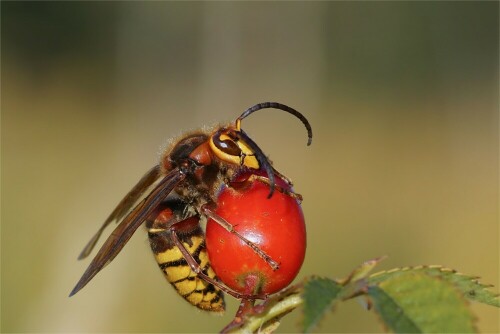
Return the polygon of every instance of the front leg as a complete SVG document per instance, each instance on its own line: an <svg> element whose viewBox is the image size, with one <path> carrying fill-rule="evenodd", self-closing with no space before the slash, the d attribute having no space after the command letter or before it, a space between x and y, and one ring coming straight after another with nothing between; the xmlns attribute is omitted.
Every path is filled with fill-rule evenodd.
<svg viewBox="0 0 500 334"><path fill-rule="evenodd" d="M244 189L251 186L253 182L257 181L262 183L270 187L271 185L269 178L259 175L252 174L247 178L242 180L236 181L231 181L230 184L231 187L237 189ZM275 172L279 177L282 180L289 186L286 188L276 184L274 186L276 190L286 195L296 199L300 204L303 199L301 195L292 191L291 188L292 184L290 180L275 170Z"/></svg>

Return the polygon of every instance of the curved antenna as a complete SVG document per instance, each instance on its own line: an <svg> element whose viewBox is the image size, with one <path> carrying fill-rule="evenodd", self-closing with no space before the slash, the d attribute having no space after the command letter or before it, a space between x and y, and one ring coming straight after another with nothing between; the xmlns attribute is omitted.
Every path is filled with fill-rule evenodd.
<svg viewBox="0 0 500 334"><path fill-rule="evenodd" d="M294 109L290 107L280 103L276 102L262 102L264 103L259 103L249 108L240 115L236 120L235 126L237 131L241 131L241 120L242 120L254 112L263 109L271 108L285 111L295 116L302 121L307 130L308 134L308 141L307 145L309 146L312 141L312 129L310 124L306 118L301 113Z"/></svg>
<svg viewBox="0 0 500 334"><path fill-rule="evenodd" d="M270 187L270 192L267 198L271 198L275 189L274 174L273 168L270 163L266 156L263 152L253 140L251 140L249 136L241 129L236 132L239 137L248 145L255 154L255 156L260 165L265 171L269 179Z"/></svg>

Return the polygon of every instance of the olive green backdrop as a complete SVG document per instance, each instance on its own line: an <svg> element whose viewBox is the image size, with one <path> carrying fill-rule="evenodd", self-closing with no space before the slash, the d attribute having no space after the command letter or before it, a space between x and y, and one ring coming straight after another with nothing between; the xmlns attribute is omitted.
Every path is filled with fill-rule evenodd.
<svg viewBox="0 0 500 334"><path fill-rule="evenodd" d="M295 181L295 190L304 196L303 208L308 228L308 251L300 277L314 274L341 278L362 261L381 255L390 256L378 269L424 264L442 264L465 273L481 275L483 282L499 286L498 105L498 2L203 2L1 2L1 149L1 332L216 332L231 320L238 303L228 296L228 311L221 317L204 314L185 303L165 281L152 256L144 230L140 228L121 254L82 291L72 298L66 297L90 261L75 261L81 249L126 192L157 160L163 144L184 131L233 120L246 108L260 101L279 101L298 109L311 120L314 136L312 147L306 147L306 133L299 121L278 110L261 111L243 122L244 128L273 160L277 169ZM375 316L351 300L322 322L317 332L383 332ZM499 310L474 304L480 331L498 332ZM296 332L301 313L296 311L284 319L280 332Z"/></svg>

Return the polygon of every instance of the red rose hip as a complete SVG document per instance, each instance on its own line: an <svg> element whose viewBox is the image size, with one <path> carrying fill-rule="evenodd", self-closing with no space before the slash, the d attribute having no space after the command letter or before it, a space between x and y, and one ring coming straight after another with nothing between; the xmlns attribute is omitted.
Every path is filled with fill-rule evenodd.
<svg viewBox="0 0 500 334"><path fill-rule="evenodd" d="M239 238L222 227L211 219L207 223L206 236L207 250L212 267L221 281L234 290L247 294L271 294L279 291L291 283L298 273L304 260L306 245L306 233L303 213L298 200L290 195L276 189L271 198L267 198L270 191L269 185L255 179L242 189L227 187L222 190L218 197L218 206L215 212L234 226L235 230L266 253L279 264L279 269L275 270L250 247ZM288 184L275 175L275 184L287 191L292 191ZM245 179L250 175L246 174L237 179Z"/></svg>

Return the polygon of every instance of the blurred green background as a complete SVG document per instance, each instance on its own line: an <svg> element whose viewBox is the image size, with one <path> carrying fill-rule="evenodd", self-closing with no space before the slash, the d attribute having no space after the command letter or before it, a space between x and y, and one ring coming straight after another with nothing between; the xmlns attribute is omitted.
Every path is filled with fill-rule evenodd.
<svg viewBox="0 0 500 334"><path fill-rule="evenodd" d="M362 261L381 255L390 255L378 269L424 264L442 264L465 273L481 275L481 282L499 285L499 171L498 112L499 2L168 2L1 2L1 156L2 160L1 263L1 332L215 332L231 321L238 303L228 296L228 310L222 318L199 312L182 300L165 281L152 256L144 229L140 229L116 259L74 298L67 296L90 261L75 261L79 252L124 194L157 160L163 144L183 131L233 120L246 108L260 101L278 101L296 108L309 118L315 132L312 147L306 147L306 132L297 120L281 111L261 111L243 122L244 128L273 160L277 169L295 181L295 190L303 195L308 231L308 253L299 278L313 274L341 278ZM353 301L340 306L334 315L323 321L317 332L383 332L375 315ZM481 332L499 332L499 310L473 303ZM285 318L279 332L296 332L301 312L295 312Z"/></svg>

